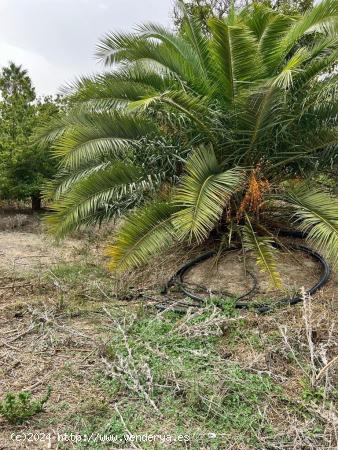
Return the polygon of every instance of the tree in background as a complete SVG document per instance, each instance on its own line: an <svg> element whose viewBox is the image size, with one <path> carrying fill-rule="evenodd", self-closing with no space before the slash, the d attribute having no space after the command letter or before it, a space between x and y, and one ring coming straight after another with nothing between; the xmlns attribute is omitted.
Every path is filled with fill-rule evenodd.
<svg viewBox="0 0 338 450"><path fill-rule="evenodd" d="M314 0L275 0L277 1L272 1L271 4L273 8L279 10L281 13L286 14L295 14L299 13L303 14L304 13L308 10L312 8L314 4Z"/></svg>
<svg viewBox="0 0 338 450"><path fill-rule="evenodd" d="M37 145L36 132L53 118L58 116L60 109L59 100L52 97L45 97L38 100L35 105L34 118L34 124L32 132L27 141L27 145L22 146L16 151L15 158L7 168L7 172L10 189L10 198L15 199L26 199L30 197L32 202L32 209L36 211L41 209L41 192L43 187L48 180L52 178L56 171L56 159L51 157L50 149L48 145Z"/></svg>
<svg viewBox="0 0 338 450"><path fill-rule="evenodd" d="M263 4L276 10L284 14L290 14L303 13L313 7L313 0L233 0L187 0L185 3L185 7L188 14L194 17L203 25L204 31L208 30L207 24L208 20L214 17L221 19L226 17L230 10L231 5L234 4L235 8L238 9L249 6L252 4ZM176 3L173 12L173 16L174 24L177 29L181 28L184 17L184 15L178 1Z"/></svg>
<svg viewBox="0 0 338 450"><path fill-rule="evenodd" d="M8 66L2 69L0 80L0 91L1 95L0 108L0 198L10 200L24 200L31 198L33 210L39 210L41 206L41 189L45 181L55 173L55 162L50 156L48 146L41 147L34 143L34 137L36 130L58 114L59 108L59 99L54 100L51 96L37 101L35 91L27 71L11 62Z"/></svg>
<svg viewBox="0 0 338 450"><path fill-rule="evenodd" d="M195 17L204 28L207 32L207 23L210 18L214 17L221 18L225 17L228 13L231 5L231 0L191 0L185 2L185 7L190 16ZM181 29L184 18L184 14L182 13L182 9L177 1L174 7L173 14L174 24L177 29Z"/></svg>

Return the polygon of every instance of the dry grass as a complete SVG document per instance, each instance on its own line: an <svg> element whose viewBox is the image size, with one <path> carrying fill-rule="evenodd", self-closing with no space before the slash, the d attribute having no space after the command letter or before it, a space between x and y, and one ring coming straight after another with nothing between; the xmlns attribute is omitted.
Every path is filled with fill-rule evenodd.
<svg viewBox="0 0 338 450"><path fill-rule="evenodd" d="M33 418L28 424L16 427L10 426L0 418L0 449L21 448L84 448L79 446L63 446L54 439L50 442L15 443L10 438L11 434L25 431L46 432L58 431L88 432L106 429L114 431L112 417L125 433L154 430L154 416L163 433L177 432L176 416L166 404L169 398L158 394L158 367L169 367L163 374L167 391L176 393L173 398L191 412L191 418L185 417L185 433L204 431L207 423L197 419L194 410L209 411L208 423L219 423L220 404L217 397L231 395L232 372L223 372L224 368L237 367L241 375L240 383L246 383L250 376L265 377L279 389L258 402L256 423L262 423L261 427L247 432L252 434L255 444L244 441L239 433L224 444L190 443L186 448L277 449L334 449L337 445L337 413L335 406L338 385L336 360L338 344L337 315L337 278L333 277L327 287L312 299L306 299L303 305L276 311L271 315L259 316L253 313L231 315L211 305L208 311L190 311L186 316L174 316L145 309L151 298L158 298L158 285L167 281L180 265L198 252L183 248L156 258L146 268L121 277L116 274L110 275L105 272L101 241L91 238L80 242L74 238L55 250L50 241L39 232L5 232L7 249L13 249L0 256L0 276L0 400L7 391L29 390L36 396L44 394L48 385L52 385L52 395L43 413ZM203 372L194 372L197 380L195 384L183 374L196 369L184 365L187 357L201 362L206 361L216 380L214 390L205 395ZM169 323L171 332L162 336L163 346L150 334L136 334L135 327L140 319L151 329L153 323ZM166 344L173 336L186 342L186 351L168 363L168 353L176 350ZM19 251L28 264L10 264ZM217 356L210 357L204 343L213 343ZM136 448L168 448L163 446L140 445ZM34 254L46 256L36 265ZM142 347L142 355L133 348L133 342ZM122 392L113 389L117 382L123 386ZM250 381L243 386L250 397ZM195 340L203 344L197 348L191 346ZM93 449L112 448L108 446L87 447ZM267 427L273 427L273 433L268 433ZM138 415L131 413L137 407Z"/></svg>

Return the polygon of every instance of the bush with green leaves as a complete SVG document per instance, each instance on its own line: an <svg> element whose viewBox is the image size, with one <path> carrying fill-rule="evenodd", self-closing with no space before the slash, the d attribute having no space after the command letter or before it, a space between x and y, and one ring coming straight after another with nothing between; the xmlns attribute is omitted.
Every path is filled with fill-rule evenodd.
<svg viewBox="0 0 338 450"><path fill-rule="evenodd" d="M262 4L255 4L238 12L232 8L225 19L211 18L208 23L208 33L204 33L198 20L187 13L181 1L184 19L178 34L156 24L144 24L133 33L109 33L98 47L98 57L113 69L101 76L79 80L74 90L74 108L45 135L45 140L53 141L65 175L54 186L54 212L48 220L51 231L61 237L73 230L110 218L114 212L110 206L121 204L125 210L136 205L127 201L135 196L146 204L128 217L122 225L109 252L112 258L111 267L123 269L142 264L153 254L178 241L202 244L213 231L226 243L236 238L246 250L255 252L259 267L268 273L276 286L281 284L275 261L274 236L269 222L282 218L308 233L308 239L335 264L338 258L338 202L311 182L320 169L337 166L337 83L338 3L334 0L324 0L302 15L285 15ZM174 135L178 149L172 152L172 159L180 161L168 177L168 170L157 170L146 158L136 159L140 143L144 151L155 149L147 143L162 139L165 148Z"/></svg>
<svg viewBox="0 0 338 450"><path fill-rule="evenodd" d="M33 85L27 71L11 62L8 66L3 68L0 73L0 195L0 199L13 200L24 200L31 199L33 210L41 210L41 191L44 183L57 173L55 159L51 157L48 145L38 146L36 140L35 135L38 128L47 125L51 119L56 117L63 106L61 98L46 97L37 99Z"/></svg>
<svg viewBox="0 0 338 450"><path fill-rule="evenodd" d="M43 397L39 399L32 399L32 393L28 391L22 391L18 393L7 393L4 399L0 403L0 413L9 423L14 424L21 424L28 420L33 416L41 412L45 404L49 400L51 393L51 387L48 387L47 393Z"/></svg>

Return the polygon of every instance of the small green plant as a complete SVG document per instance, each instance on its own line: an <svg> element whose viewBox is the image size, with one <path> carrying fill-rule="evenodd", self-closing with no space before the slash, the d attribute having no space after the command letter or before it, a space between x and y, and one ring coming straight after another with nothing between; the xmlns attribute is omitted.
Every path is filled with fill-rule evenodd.
<svg viewBox="0 0 338 450"><path fill-rule="evenodd" d="M325 388L322 386L317 387L311 386L311 385L308 379L304 379L301 383L302 387L302 391L301 394L302 398L306 401L319 402L323 401L325 398Z"/></svg>
<svg viewBox="0 0 338 450"><path fill-rule="evenodd" d="M51 388L49 385L46 395L41 398L36 400L32 399L32 393L28 391L22 391L18 393L7 393L4 399L0 403L0 413L9 423L14 424L21 424L36 414L42 411L45 403L49 400L51 393Z"/></svg>

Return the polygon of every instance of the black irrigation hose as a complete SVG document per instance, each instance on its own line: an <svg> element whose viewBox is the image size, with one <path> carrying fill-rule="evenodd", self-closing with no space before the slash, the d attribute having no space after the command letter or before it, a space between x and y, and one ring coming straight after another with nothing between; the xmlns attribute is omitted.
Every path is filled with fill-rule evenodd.
<svg viewBox="0 0 338 450"><path fill-rule="evenodd" d="M216 251L209 251L197 257L183 265L169 281L162 292L164 295L171 286L178 285L183 293L197 303L193 304L179 302L180 308L186 308L190 306L201 307L205 304L205 299L202 297L192 292L186 288L183 278L187 271L198 264L216 255ZM329 279L331 272L330 266L324 258L317 252L303 245L290 245L290 249L301 251L307 254L320 263L322 270L321 276L318 282L308 290L305 293L305 295L312 295L318 290L326 284ZM239 301L253 294L257 288L257 280L251 272L247 272L251 277L253 281L253 287L246 293L236 298L235 303L235 307L239 309L247 309L251 308L250 303ZM274 305L276 306L294 305L303 301L303 296L298 294L290 298L286 298L279 301ZM297 231L291 231L281 230L278 235L300 238L304 238L305 234ZM254 309L259 313L266 313L272 310L274 308L266 304L255 305ZM158 309L165 309L165 305L158 305ZM277 244L275 244L276 248L281 247ZM235 248L231 248L228 250L232 250Z"/></svg>
<svg viewBox="0 0 338 450"><path fill-rule="evenodd" d="M188 291L186 287L188 283L185 282L181 280L179 281L175 281L174 283L175 285L180 287L182 292L188 296L190 298L199 302L204 302L204 298L196 295L190 291ZM253 285L251 289L247 292L236 298L236 301L243 299L243 298L251 296L257 289L258 281L254 274L250 271L246 271L247 274L251 277L253 281ZM217 294L221 296L227 295L227 296L232 298L233 294L225 291L213 291L214 294ZM191 286L196 288L197 287L202 288L202 287L195 284L190 284ZM204 291L208 291L209 290L205 287L204 286Z"/></svg>

